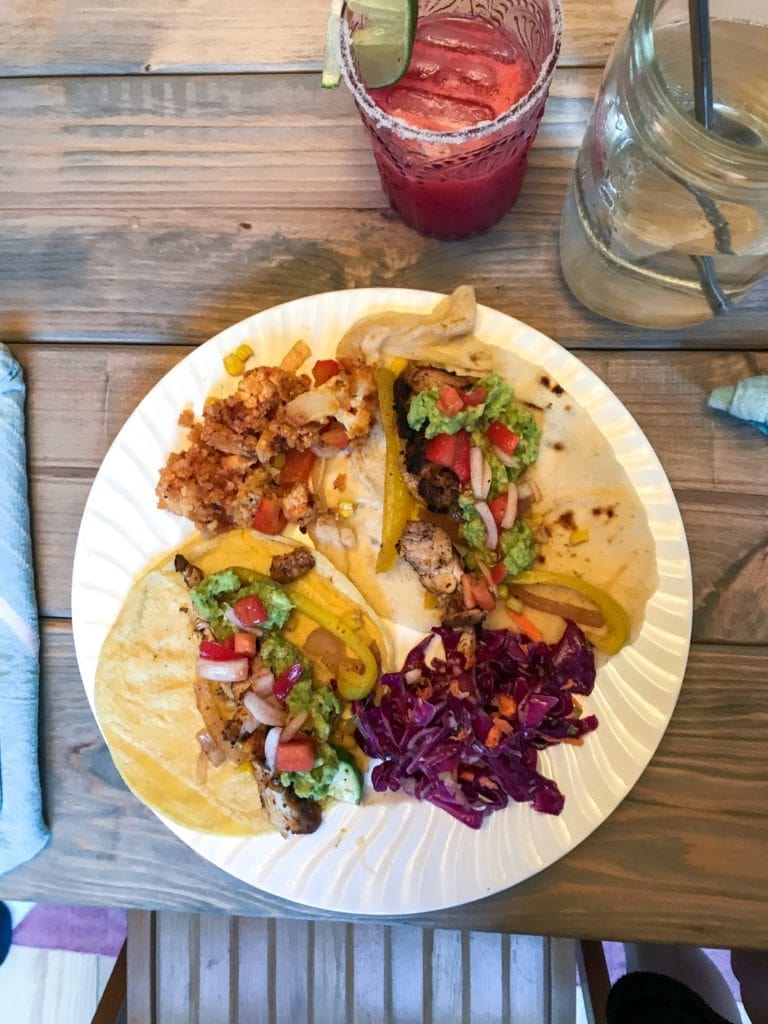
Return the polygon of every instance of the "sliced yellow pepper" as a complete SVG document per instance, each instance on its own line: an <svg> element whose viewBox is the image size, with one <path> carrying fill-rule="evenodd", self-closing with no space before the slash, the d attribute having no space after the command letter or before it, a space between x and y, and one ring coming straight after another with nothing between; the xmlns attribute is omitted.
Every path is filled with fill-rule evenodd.
<svg viewBox="0 0 768 1024"><path fill-rule="evenodd" d="M415 503L404 482L400 465L400 454L401 442L398 434L394 406L394 388L395 374L387 367L380 367L376 372L380 418L386 441L385 475L384 483L382 538L375 568L376 573L384 573L393 566L397 558L397 544L412 513Z"/></svg>
<svg viewBox="0 0 768 1024"><path fill-rule="evenodd" d="M379 676L379 667L372 651L363 637L352 629L332 613L313 600L289 586L284 586L284 590L296 608L343 642L363 665L363 672L359 673L349 669L341 669L338 674L337 683L341 696L347 700L356 700L364 698L371 692Z"/></svg>
<svg viewBox="0 0 768 1024"><path fill-rule="evenodd" d="M529 570L521 573L514 578L514 583L522 585L544 585L561 586L578 592L589 598L598 606L604 617L607 630L607 634L590 636L595 646L605 653L611 655L617 653L628 641L630 630L630 620L624 608L605 591L576 576L543 570Z"/></svg>

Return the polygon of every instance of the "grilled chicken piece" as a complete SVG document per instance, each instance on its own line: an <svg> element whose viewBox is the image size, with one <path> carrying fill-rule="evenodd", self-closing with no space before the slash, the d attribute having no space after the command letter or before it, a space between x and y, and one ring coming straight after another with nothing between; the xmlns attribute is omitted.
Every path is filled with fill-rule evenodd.
<svg viewBox="0 0 768 1024"><path fill-rule="evenodd" d="M441 620L443 626L454 629L466 629L469 627L480 625L484 620L486 613L479 608L471 609L460 607L455 610L448 610L442 615Z"/></svg>
<svg viewBox="0 0 768 1024"><path fill-rule="evenodd" d="M454 387L460 390L471 386L478 381L476 377L459 374L432 366L415 363L410 363L401 374L404 381L411 389L415 393L433 389L438 389L447 385Z"/></svg>
<svg viewBox="0 0 768 1024"><path fill-rule="evenodd" d="M198 585L205 578L202 570L188 561L182 554L177 553L174 559L174 569L181 574L186 586L191 589ZM186 606L179 610L188 615L194 629L203 639L211 641L216 639L207 621L199 615L192 606Z"/></svg>
<svg viewBox="0 0 768 1024"><path fill-rule="evenodd" d="M412 566L417 573L424 588L434 593L441 594L453 593L460 583L463 571L460 559L453 547L449 535L443 528L432 523L411 520L406 526L398 545L399 555Z"/></svg>
<svg viewBox="0 0 768 1024"><path fill-rule="evenodd" d="M271 824L287 839L290 835L312 834L321 825L322 811L319 802L297 797L291 790L284 787L261 765L254 761L253 770L258 783L265 810Z"/></svg>
<svg viewBox="0 0 768 1024"><path fill-rule="evenodd" d="M201 583L204 578L204 574L202 570L188 561L181 553L177 553L174 559L174 569L181 574L186 586L191 589Z"/></svg>
<svg viewBox="0 0 768 1024"><path fill-rule="evenodd" d="M432 463L426 463L418 475L417 491L429 511L437 514L446 513L452 513L458 511L459 482L455 473L448 468Z"/></svg>
<svg viewBox="0 0 768 1024"><path fill-rule="evenodd" d="M312 570L315 565L315 558L311 550L305 547L300 547L283 555L277 555L272 557L269 573L271 579L283 584L292 582Z"/></svg>

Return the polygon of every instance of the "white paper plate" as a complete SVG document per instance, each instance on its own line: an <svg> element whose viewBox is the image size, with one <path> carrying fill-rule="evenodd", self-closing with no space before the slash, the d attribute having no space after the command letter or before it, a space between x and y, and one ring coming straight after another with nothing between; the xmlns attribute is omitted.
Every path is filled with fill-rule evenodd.
<svg viewBox="0 0 768 1024"><path fill-rule="evenodd" d="M631 789L655 751L673 711L685 669L690 639L692 603L690 564L683 526L670 485L652 448L626 409L594 374L566 350L527 325L485 307L479 308L476 334L507 346L547 370L587 411L608 440L644 503L656 545L659 585L647 607L645 622L637 640L603 667L585 710L599 715L599 728L582 747L562 745L542 755L542 770L556 779L565 796L564 813L554 818L517 803L492 816L479 831L470 830L436 808L397 795L368 793L362 807L333 806L317 834L285 841L278 835L246 839L212 837L160 820L202 857L255 887L300 904L349 914L404 915L454 906L503 890L542 870L575 847L604 821ZM74 562L72 605L77 656L88 700L94 707L94 674L100 648L133 581L155 560L193 532L189 522L156 508L155 487L160 467L182 438L177 422L180 409L190 405L199 413L207 394L223 377L222 356L247 340L260 363L275 363L299 337L307 341L316 357L331 355L341 334L356 319L376 308L430 310L440 297L434 293L384 288L329 293L305 298L263 312L229 328L193 352L166 375L131 415L104 459L84 510ZM415 636L394 628L400 650Z"/></svg>

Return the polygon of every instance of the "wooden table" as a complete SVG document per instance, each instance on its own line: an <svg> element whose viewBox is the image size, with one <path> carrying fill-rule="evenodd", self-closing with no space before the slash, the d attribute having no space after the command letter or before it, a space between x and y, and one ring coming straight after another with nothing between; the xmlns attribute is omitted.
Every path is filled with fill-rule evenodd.
<svg viewBox="0 0 768 1024"><path fill-rule="evenodd" d="M710 388L768 368L768 287L758 287L729 319L677 333L634 330L592 317L571 298L560 277L557 255L558 219L564 192L605 58L630 8L629 0L567 0L565 48L519 204L498 227L468 242L444 243L420 237L402 226L387 209L366 139L346 90L321 91L317 74L326 18L324 0L220 0L115 0L86 4L68 0L4 0L0 61L0 339L10 343L29 374L29 457L38 586L43 629L42 756L51 844L36 859L0 880L4 897L291 917L302 910L257 892L214 869L175 839L123 786L101 740L81 687L72 644L69 585L76 530L91 480L112 438L144 392L196 344L251 313L305 294L355 286L394 285L447 291L463 280L476 286L479 300L527 321L577 353L623 399L654 445L672 481L685 520L694 568L694 643L680 702L655 758L635 789L601 828L569 856L528 882L483 902L417 919L422 924L550 935L621 937L768 948L768 711L768 475L765 438L751 428L705 409Z"/></svg>

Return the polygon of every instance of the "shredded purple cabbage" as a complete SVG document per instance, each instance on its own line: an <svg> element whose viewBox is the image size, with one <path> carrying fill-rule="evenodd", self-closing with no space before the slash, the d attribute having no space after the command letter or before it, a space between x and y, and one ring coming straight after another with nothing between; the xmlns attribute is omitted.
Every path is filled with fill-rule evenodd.
<svg viewBox="0 0 768 1024"><path fill-rule="evenodd" d="M462 633L439 627L433 630L443 641L445 660L434 658L429 666L424 659L433 637L428 636L410 651L400 672L383 675L378 690L356 705L359 744L369 756L380 760L371 773L376 791L400 790L442 808L471 828L479 828L487 815L506 806L509 799L530 803L536 811L559 815L565 800L556 783L537 771L537 751L569 739L576 739L598 727L595 715L583 716L575 696L591 693L595 678L594 651L578 627L569 622L560 642L553 644L530 642L506 630L479 630L473 655ZM416 671L421 674L409 684L404 676Z"/></svg>

